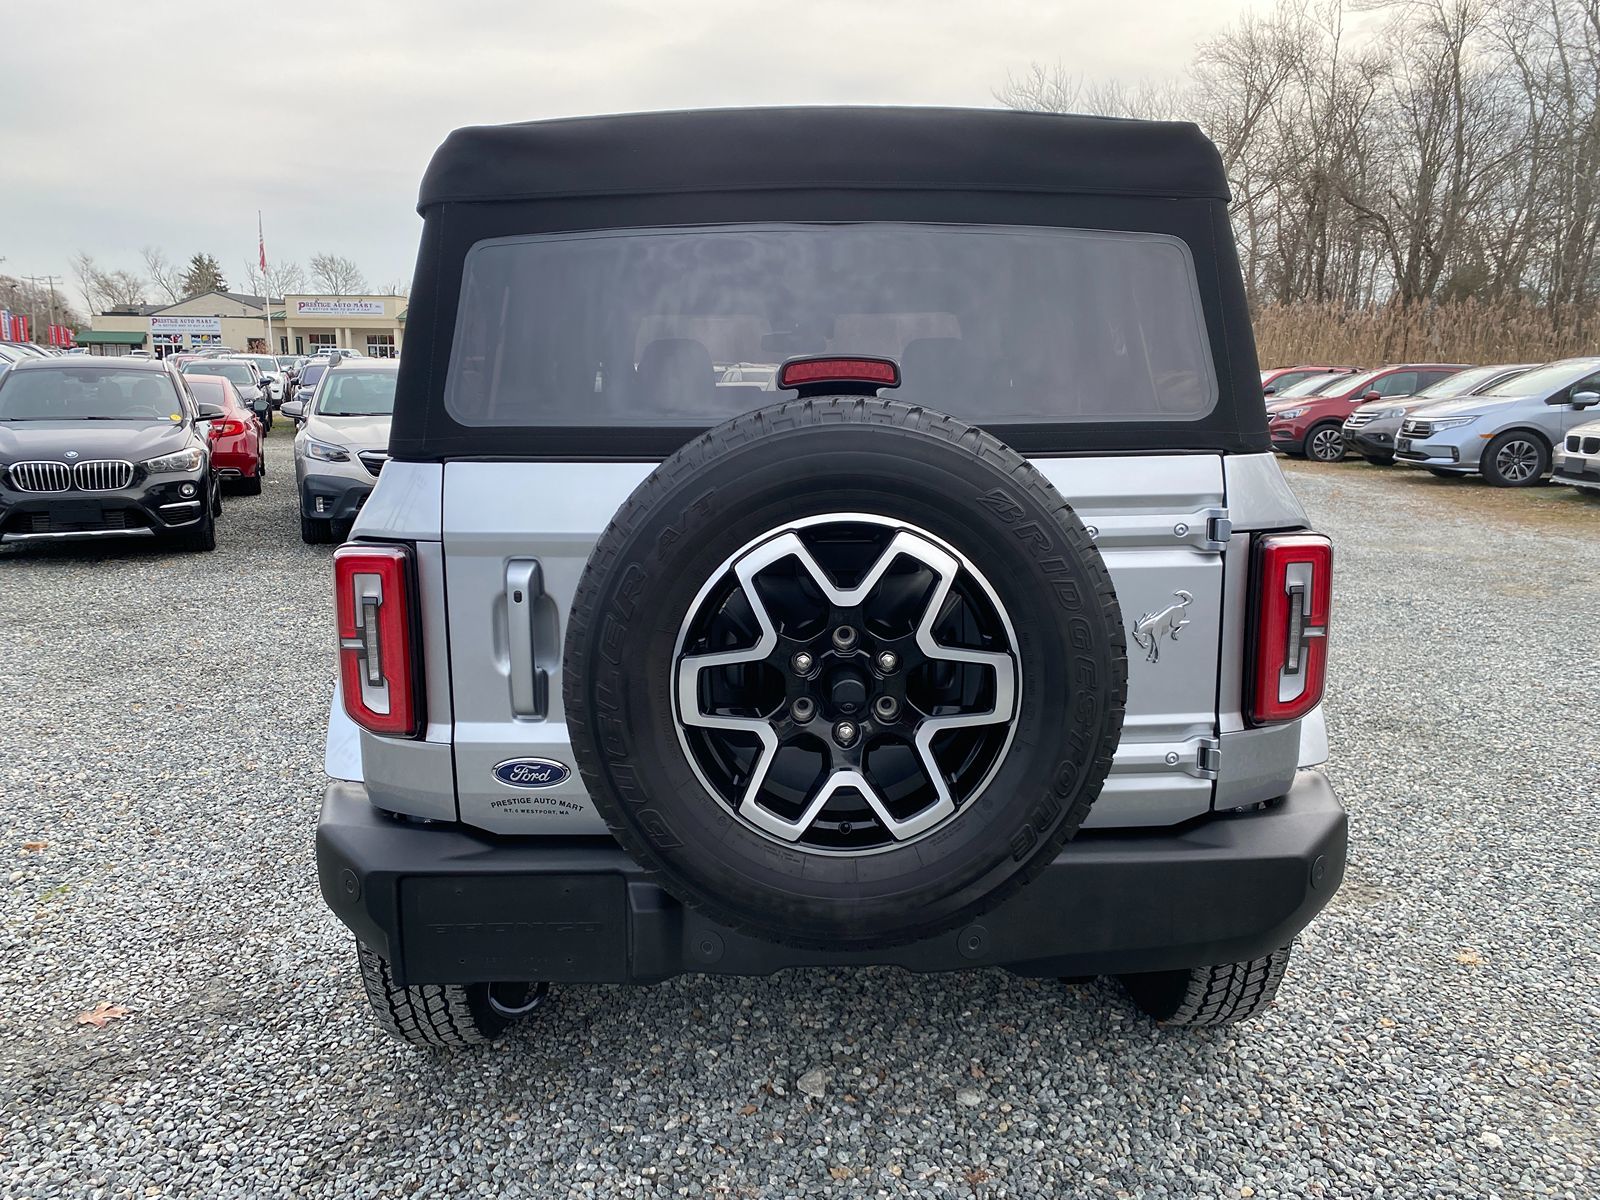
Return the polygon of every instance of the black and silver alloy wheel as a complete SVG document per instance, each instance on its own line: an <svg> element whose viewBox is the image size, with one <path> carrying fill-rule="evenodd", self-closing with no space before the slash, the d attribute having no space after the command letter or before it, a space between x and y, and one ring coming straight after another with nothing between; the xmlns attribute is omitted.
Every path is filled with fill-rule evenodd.
<svg viewBox="0 0 1600 1200"><path fill-rule="evenodd" d="M694 770L710 794L760 833L806 850L828 853L872 853L925 836L960 815L989 782L1009 746L1020 696L1014 632L994 589L969 561L929 533L885 517L841 512L811 517L769 531L742 547L712 575L692 604L680 630L674 664L679 735Z"/></svg>
<svg viewBox="0 0 1600 1200"><path fill-rule="evenodd" d="M1509 432L1496 438L1485 448L1481 471L1490 483L1503 487L1523 487L1532 485L1540 480L1548 468L1548 452L1543 444L1530 435L1518 432Z"/></svg>
<svg viewBox="0 0 1600 1200"><path fill-rule="evenodd" d="M1306 445L1306 453L1311 459L1321 462L1332 462L1341 460L1346 452L1342 432L1337 425L1329 423L1314 427L1307 438Z"/></svg>

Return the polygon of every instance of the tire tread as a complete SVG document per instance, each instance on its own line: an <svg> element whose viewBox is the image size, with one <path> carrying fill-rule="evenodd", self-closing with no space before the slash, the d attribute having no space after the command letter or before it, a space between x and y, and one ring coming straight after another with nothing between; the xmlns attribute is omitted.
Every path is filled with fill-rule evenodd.
<svg viewBox="0 0 1600 1200"><path fill-rule="evenodd" d="M464 984L429 984L401 987L395 984L389 963L363 943L356 944L364 991L377 1023L389 1034L414 1046L429 1049L460 1049L491 1044L506 1026L502 1021L497 1027L479 1017Z"/></svg>

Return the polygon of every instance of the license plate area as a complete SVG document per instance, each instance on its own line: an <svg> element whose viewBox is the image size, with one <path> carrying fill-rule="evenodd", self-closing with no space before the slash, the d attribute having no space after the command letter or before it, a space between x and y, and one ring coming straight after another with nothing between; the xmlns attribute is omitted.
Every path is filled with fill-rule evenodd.
<svg viewBox="0 0 1600 1200"><path fill-rule="evenodd" d="M400 880L400 927L407 982L624 981L627 977L628 917L625 880L618 874L584 875L487 875L414 877Z"/></svg>
<svg viewBox="0 0 1600 1200"><path fill-rule="evenodd" d="M93 501L69 501L51 505L50 511L50 523L53 531L64 532L79 532L97 530L105 527L105 508L103 504Z"/></svg>
<svg viewBox="0 0 1600 1200"><path fill-rule="evenodd" d="M1400 451L1410 451L1412 447L1412 441L1408 438L1399 438L1396 442L1396 449Z"/></svg>

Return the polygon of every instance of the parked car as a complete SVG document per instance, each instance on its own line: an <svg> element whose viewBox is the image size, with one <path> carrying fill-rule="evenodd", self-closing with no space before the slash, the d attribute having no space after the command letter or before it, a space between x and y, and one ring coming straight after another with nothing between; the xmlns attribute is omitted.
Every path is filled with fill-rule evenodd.
<svg viewBox="0 0 1600 1200"><path fill-rule="evenodd" d="M286 377L288 388L285 399L292 398L295 389L298 385L301 371L307 360L303 356L287 355L277 357L276 361Z"/></svg>
<svg viewBox="0 0 1600 1200"><path fill-rule="evenodd" d="M1223 1024L1269 1005L1297 935L1343 878L1346 820L1319 763L1331 554L1280 477L1250 367L1255 358L1220 156L1194 125L953 109L791 108L645 114L456 131L435 156L420 190L425 229L389 446L392 456L333 563L339 663L316 857L323 899L354 934L364 991L381 1026L423 1047L487 1041L539 1004L549 980L650 983L687 971L741 974L875 963L938 971L1004 966L1035 976L1117 974L1143 1010L1170 1025ZM779 355L778 394L718 380L714 365ZM321 382L313 422L343 377L376 372L340 364Z"/></svg>
<svg viewBox="0 0 1600 1200"><path fill-rule="evenodd" d="M329 366L331 360L311 358L306 360L300 369L300 373L296 383L295 398L302 401L301 412L314 393L314 389Z"/></svg>
<svg viewBox="0 0 1600 1200"><path fill-rule="evenodd" d="M220 482L236 484L239 492L246 495L260 494L266 469L262 446L263 428L255 413L243 402L231 381L221 376L209 375L189 375L185 381L196 400L221 407L222 415L208 423L213 469Z"/></svg>
<svg viewBox="0 0 1600 1200"><path fill-rule="evenodd" d="M329 542L355 519L388 458L389 431L394 405L397 363L376 359L359 363L340 363L325 373L309 402L289 401L283 414L300 421L294 444L296 479L300 502L302 540L310 544Z"/></svg>
<svg viewBox="0 0 1600 1200"><path fill-rule="evenodd" d="M1357 373L1360 369L1352 366L1303 366L1298 366L1273 369L1261 372L1262 389L1265 396L1279 395L1289 388L1315 376L1328 375L1349 375Z"/></svg>
<svg viewBox="0 0 1600 1200"><path fill-rule="evenodd" d="M1557 482L1600 493L1600 420L1574 426L1568 430L1561 447L1556 453L1553 477Z"/></svg>
<svg viewBox="0 0 1600 1200"><path fill-rule="evenodd" d="M119 358L98 361L69 357L43 357L20 362L0 376L0 542L160 537L199 551L215 548L215 520L222 509L204 426L222 415L221 408L192 399L175 371L163 363Z"/></svg>
<svg viewBox="0 0 1600 1200"><path fill-rule="evenodd" d="M1526 487L1539 483L1552 469L1554 446L1562 445L1569 430L1589 420L1583 414L1600 403L1600 356L1559 360L1525 372L1480 395L1439 402L1417 409L1404 420L1396 448L1396 462L1423 467L1440 476L1480 474L1489 484L1500 487Z"/></svg>
<svg viewBox="0 0 1600 1200"><path fill-rule="evenodd" d="M180 368L186 378L201 376L219 376L228 379L234 386L241 399L261 422L264 430L270 432L272 424L272 405L259 372L252 363L231 358L210 357L191 360Z"/></svg>
<svg viewBox="0 0 1600 1200"><path fill-rule="evenodd" d="M1441 400L1486 392L1539 364L1500 364L1464 369L1406 398L1372 401L1362 404L1344 422L1342 432L1347 450L1362 456L1370 464L1384 466L1393 465L1395 441L1405 416L1417 408Z"/></svg>
<svg viewBox="0 0 1600 1200"><path fill-rule="evenodd" d="M275 407L288 397L288 384L287 377L276 357L264 354L241 354L233 357L254 364L266 385L269 398L273 401Z"/></svg>
<svg viewBox="0 0 1600 1200"><path fill-rule="evenodd" d="M1352 376L1339 376L1306 396L1280 399L1267 405L1270 434L1274 449L1293 457L1307 457L1319 462L1333 462L1344 458L1343 421L1364 402L1409 396L1463 369L1463 364L1399 364Z"/></svg>
<svg viewBox="0 0 1600 1200"><path fill-rule="evenodd" d="M0 347L19 355L30 357L50 357L49 352L44 348L30 342L0 342Z"/></svg>

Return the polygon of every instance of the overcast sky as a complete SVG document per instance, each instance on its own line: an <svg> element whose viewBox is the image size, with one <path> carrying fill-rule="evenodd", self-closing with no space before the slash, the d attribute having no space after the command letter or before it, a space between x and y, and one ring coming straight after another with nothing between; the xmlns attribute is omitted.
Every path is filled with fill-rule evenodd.
<svg viewBox="0 0 1600 1200"><path fill-rule="evenodd" d="M410 280L420 223L413 210L417 186L431 152L452 127L566 115L668 108L796 103L994 104L992 89L1033 61L1056 62L1091 79L1163 78L1182 74L1198 45L1249 7L1247 0L793 0L743 4L734 0L437 0L269 0L247 3L90 0L78 5L6 5L0 47L0 273L70 276L69 257L82 249L108 268L143 269L138 250L154 244L179 261L198 250L214 254L236 287L256 253L256 212L262 210L269 258L301 261L322 250L352 257L375 286Z"/></svg>

